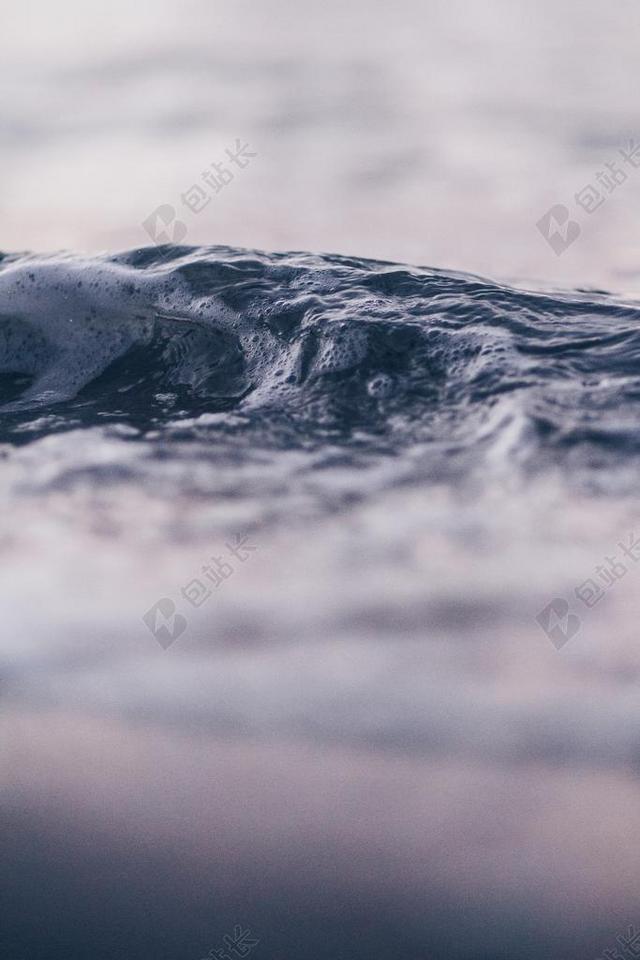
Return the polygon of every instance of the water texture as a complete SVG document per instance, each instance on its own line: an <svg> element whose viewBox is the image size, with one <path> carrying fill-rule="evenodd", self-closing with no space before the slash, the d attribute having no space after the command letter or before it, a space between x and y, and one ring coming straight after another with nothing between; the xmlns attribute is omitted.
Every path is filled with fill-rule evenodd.
<svg viewBox="0 0 640 960"><path fill-rule="evenodd" d="M598 955L640 913L638 860L631 840L640 824L636 559L624 551L637 518L640 345L638 304L597 291L526 291L470 275L342 256L259 252L223 247L157 247L104 257L4 255L0 263L0 491L7 504L0 541L5 639L1 654L7 871L13 908L7 930L10 957L204 956L240 919L261 941L256 957L362 958L374 956L481 958ZM535 619L556 598L568 604L579 626L563 644L553 642L553 623ZM583 602L588 578L601 585L598 603ZM37 924L31 893L40 888Z"/></svg>

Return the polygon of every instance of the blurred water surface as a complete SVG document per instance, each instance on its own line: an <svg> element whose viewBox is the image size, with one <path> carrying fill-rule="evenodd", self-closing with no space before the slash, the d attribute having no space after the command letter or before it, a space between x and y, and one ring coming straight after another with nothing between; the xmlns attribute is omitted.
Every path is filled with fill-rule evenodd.
<svg viewBox="0 0 640 960"><path fill-rule="evenodd" d="M500 279L524 279L637 291L639 245L635 213L640 197L640 170L628 168L629 178L592 215L580 210L582 235L558 258L534 226L555 202L575 206L574 195L614 161L630 136L640 140L637 100L640 9L634 0L619 0L607 6L592 0L481 0L404 0L380 7L358 0L301 3L290 0L211 2L204 0L99 3L69 0L61 7L39 0L7 5L0 40L0 209L3 249L114 250L150 242L140 223L161 203L181 208L181 197L238 137L251 144L260 158L197 214L186 211L187 242L268 249L336 252L477 272Z"/></svg>
<svg viewBox="0 0 640 960"><path fill-rule="evenodd" d="M0 221L0 466L3 635L0 650L6 956L13 960L203 958L240 924L258 938L255 960L367 960L379 956L473 960L596 957L640 918L640 867L633 840L640 828L640 721L637 564L639 355L636 211L640 174L617 154L636 133L639 7L633 2L408 2L378 8L361 2L68 3L5 6L0 37ZM197 214L180 199L239 139L258 155ZM581 235L558 257L535 224L557 202L579 219ZM141 224L160 204L173 205L186 230L183 246L155 248ZM596 211L577 213L573 196L614 160L628 175ZM334 251L346 256L260 254L260 250ZM470 274L519 282L528 292ZM20 255L59 249L77 254Z"/></svg>

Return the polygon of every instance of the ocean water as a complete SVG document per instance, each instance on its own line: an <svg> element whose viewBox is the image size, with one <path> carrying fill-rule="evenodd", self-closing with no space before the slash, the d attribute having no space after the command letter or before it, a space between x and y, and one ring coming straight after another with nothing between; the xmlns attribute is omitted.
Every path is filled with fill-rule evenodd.
<svg viewBox="0 0 640 960"><path fill-rule="evenodd" d="M594 960L640 927L640 731L638 423L640 398L639 155L623 158L640 139L637 99L640 4L589 0L404 0L382 7L356 0L248 2L26 0L4 7L0 35L0 559L1 956L13 960L243 960L378 960Z"/></svg>
<svg viewBox="0 0 640 960"><path fill-rule="evenodd" d="M224 247L161 247L108 255L5 255L0 263L0 485L7 510L2 523L4 863L10 905L4 924L10 958L207 956L240 926L257 958L596 957L640 914L635 834L640 824L639 758L637 506L640 309L635 301L596 292L527 291L466 274L335 255L275 254Z"/></svg>
<svg viewBox="0 0 640 960"><path fill-rule="evenodd" d="M635 0L618 0L610 7L596 0L406 0L374 7L366 0L326 0L318 4L293 0L237 0L226 4L209 0L140 0L134 6L126 0L65 0L64 11L47 0L26 0L8 7L0 39L0 131L2 250L95 251L130 249L153 241L141 224L161 205L172 205L187 230L186 243L277 250L322 251L469 271L507 281L592 287L638 293L640 170L625 166L617 152L632 138L640 142L637 103L640 8ZM238 138L257 155L246 169L230 168L236 178L194 214L181 199ZM539 219L555 204L565 204L582 229L579 240L558 257L535 229ZM574 195L591 182L606 199L590 214L577 206ZM629 176L610 193L596 176L608 174L606 163L616 163Z"/></svg>

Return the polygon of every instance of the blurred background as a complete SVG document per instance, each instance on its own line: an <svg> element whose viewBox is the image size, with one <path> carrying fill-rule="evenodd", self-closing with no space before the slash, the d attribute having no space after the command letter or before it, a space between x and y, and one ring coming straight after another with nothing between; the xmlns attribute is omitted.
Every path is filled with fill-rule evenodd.
<svg viewBox="0 0 640 960"><path fill-rule="evenodd" d="M0 528L2 826L8 960L199 960L241 925L261 940L254 960L526 960L595 958L640 918L640 865L633 839L640 831L640 721L637 570L607 592L574 641L558 652L534 618L552 598L568 596L638 526L637 315L591 296L546 300L484 288L416 303L382 273L365 299L336 293L316 261L291 258L297 271L287 296L337 304L346 318L366 321L373 304L402 329L417 320L457 335L457 350L430 353L466 430L475 486L457 490L442 479L450 423L435 404L423 421L443 443L413 443L413 416L379 401L380 447L361 431L281 445L259 406L247 431L242 416L209 414L140 435L125 423L137 393L115 391L122 423L80 406L72 419L50 409L0 444L0 497L7 505ZM173 238L186 244L332 252L473 272L520 284L640 292L640 169L618 152L640 141L638 0L402 0L381 6L360 0L185 0L0 1L0 251L116 251ZM167 652L141 618L160 597L174 597L206 559L247 528L256 553ZM262 311L282 309L281 274L269 265ZM228 159L238 143L254 156L243 166ZM535 341L533 359L523 357L523 331Z"/></svg>
<svg viewBox="0 0 640 960"><path fill-rule="evenodd" d="M152 242L140 224L161 204L171 204L187 229L185 243L238 245L252 248L335 252L478 272L501 279L637 290L640 246L635 213L640 197L640 169L622 165L629 175L591 214L575 207L574 196L618 158L618 150L640 132L637 104L639 5L633 0L604 4L595 0L407 0L376 6L362 0L229 2L145 0L136 3L27 0L4 6L0 44L0 197L1 247L6 250L115 250ZM259 156L197 214L184 207L181 197L238 137ZM580 214L581 237L558 256L534 226L557 202Z"/></svg>

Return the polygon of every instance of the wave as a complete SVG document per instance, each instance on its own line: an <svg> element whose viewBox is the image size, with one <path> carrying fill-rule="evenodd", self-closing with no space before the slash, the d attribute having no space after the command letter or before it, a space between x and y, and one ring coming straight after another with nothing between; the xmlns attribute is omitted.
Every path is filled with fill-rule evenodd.
<svg viewBox="0 0 640 960"><path fill-rule="evenodd" d="M0 404L2 441L12 443L80 424L126 423L144 431L169 429L212 414L218 426L240 421L251 430L252 443L289 443L301 438L357 441L364 434L397 448L427 442L436 454L489 446L521 461L534 456L558 460L575 451L589 464L639 453L640 307L600 292L524 291L465 274L334 255L270 254L227 248L156 247L99 257L6 255L0 260Z"/></svg>

